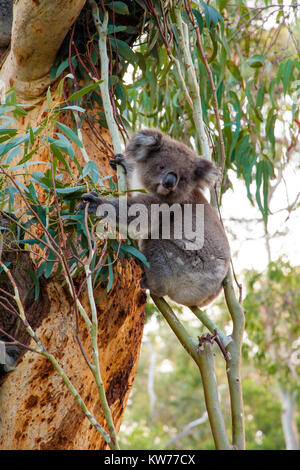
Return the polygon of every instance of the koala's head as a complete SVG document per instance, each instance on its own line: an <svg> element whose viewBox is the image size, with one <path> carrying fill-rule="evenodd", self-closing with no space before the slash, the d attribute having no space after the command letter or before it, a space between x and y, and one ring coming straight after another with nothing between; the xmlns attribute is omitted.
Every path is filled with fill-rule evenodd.
<svg viewBox="0 0 300 470"><path fill-rule="evenodd" d="M172 202L186 200L191 192L198 188L203 189L214 185L218 177L218 172L214 164L206 159L200 157L192 150L182 143L174 140L165 135L161 131L150 129L138 131L131 139L126 149L126 155L133 162L139 178L145 189L149 192L157 195L163 200Z"/></svg>

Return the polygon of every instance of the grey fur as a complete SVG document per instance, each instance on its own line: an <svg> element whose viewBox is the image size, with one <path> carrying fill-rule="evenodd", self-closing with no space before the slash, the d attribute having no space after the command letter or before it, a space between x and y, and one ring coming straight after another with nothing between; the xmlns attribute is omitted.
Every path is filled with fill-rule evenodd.
<svg viewBox="0 0 300 470"><path fill-rule="evenodd" d="M192 204L193 210L193 227L195 226L194 213L197 204L204 204L204 244L200 250L186 250L184 241L173 236L169 239L141 239L139 245L141 250L148 260L150 267L145 269L144 287L149 288L152 293L159 296L167 296L177 303L189 306L197 305L201 307L211 302L218 294L222 287L222 283L229 268L230 256L230 251L225 232L215 212L205 198L202 192L204 188L213 185L218 177L218 172L214 164L205 159L201 158L184 144L168 137L157 130L145 129L135 134L130 141L125 151L125 157L128 164L127 170L129 174L134 175L133 181L140 186L131 189L146 189L149 194L137 194L127 200L128 207L135 203L144 204L150 214L151 205L164 203L170 206L174 204ZM100 204L107 203L113 205L118 215L119 199L107 200L90 193L84 196L79 208L84 208L89 201L89 212L96 214L97 208ZM164 182L170 174L176 175L176 183L171 188L165 189ZM175 229L175 223L171 227L171 235ZM128 223L135 219L128 217Z"/></svg>

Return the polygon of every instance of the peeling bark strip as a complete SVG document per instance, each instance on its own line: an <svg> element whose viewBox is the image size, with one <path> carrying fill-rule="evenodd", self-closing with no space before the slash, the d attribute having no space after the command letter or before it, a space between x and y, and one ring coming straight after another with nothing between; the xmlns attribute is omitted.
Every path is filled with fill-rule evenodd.
<svg viewBox="0 0 300 470"><path fill-rule="evenodd" d="M26 100L34 99L40 96L50 84L50 80L49 73L58 51L69 29L78 16L86 1L87 0L20 0L14 4L13 15L13 23L11 41L11 50L2 68L0 78L4 83L6 91L14 85L19 96Z"/></svg>

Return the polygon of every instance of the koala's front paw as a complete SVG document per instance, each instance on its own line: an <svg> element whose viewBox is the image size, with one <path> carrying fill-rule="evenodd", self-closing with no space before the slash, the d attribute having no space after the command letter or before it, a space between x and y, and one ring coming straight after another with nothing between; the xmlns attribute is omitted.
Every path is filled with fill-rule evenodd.
<svg viewBox="0 0 300 470"><path fill-rule="evenodd" d="M112 169L115 170L117 169L117 165L121 165L124 169L126 174L127 172L126 161L123 155L124 154L117 154L115 155L114 155L112 160L109 160L109 163Z"/></svg>
<svg viewBox="0 0 300 470"><path fill-rule="evenodd" d="M89 204L88 210L89 214L96 214L97 209L99 205L103 203L103 199L101 197L100 198L96 192L92 191L92 192L84 194L83 194L81 198L82 200L77 206L78 211L79 210L84 210L87 204L88 202Z"/></svg>

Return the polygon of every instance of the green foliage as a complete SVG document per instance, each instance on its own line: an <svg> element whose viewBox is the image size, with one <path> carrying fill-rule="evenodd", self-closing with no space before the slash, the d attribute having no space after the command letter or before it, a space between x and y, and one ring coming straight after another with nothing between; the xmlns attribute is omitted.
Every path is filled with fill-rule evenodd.
<svg viewBox="0 0 300 470"><path fill-rule="evenodd" d="M280 45L287 30L286 21L290 19L285 10L272 8L268 0L263 7L259 2L253 9L246 1L229 3L219 0L214 3L191 1L195 24L199 27L200 38L209 63L216 90L226 154L225 171L230 175L231 170L244 180L248 199L259 208L265 221L268 216L268 197L270 181L276 176L276 170L288 157L287 153L291 143L297 139L299 114L295 92L300 76L300 62L295 46L294 31L288 30L292 38L288 49ZM113 1L107 0L102 3L110 12L108 29L111 54L111 90L116 106L116 117L125 135L128 130L133 131L143 126L158 127L173 137L197 147L195 123L175 66L170 59L167 49L179 60L180 66L184 68L179 32L175 23L174 8L180 8L183 21L188 25L191 54L198 79L206 131L213 147L215 160L220 163L221 156L212 91L207 72L197 45L195 30L191 22L190 16L184 7L184 2L179 6L169 2L162 11L163 2L155 1L143 2L136 0ZM74 45L71 58L66 60L69 55L69 37L52 71L52 76L57 77L69 67L75 78L75 83L82 79L89 80L91 75L97 76L100 64L97 43L97 35L91 23L89 9L84 9L77 24L80 33L73 36ZM262 27L264 19L274 18L274 26L268 31ZM276 137L284 122L288 130L282 140ZM85 100L92 99L90 92L96 84L87 85ZM82 90L75 89L72 99L82 98ZM104 114L99 112L99 123L106 127ZM93 97L102 105L100 96L93 93ZM126 74L128 70L132 78L132 82ZM228 181L222 191L228 188Z"/></svg>
<svg viewBox="0 0 300 470"><path fill-rule="evenodd" d="M98 243L93 235L96 218L90 217L86 222L84 211L76 211L76 205L82 194L92 189L106 196L119 196L114 187L110 190L104 189L103 183L106 178L102 178L95 162L90 160L82 169L75 155L73 145L83 148L83 144L79 137L75 125L73 130L59 121L65 112L86 113L83 108L76 106L67 106L63 103L52 107L52 98L49 90L47 98L49 108L44 119L35 129L30 127L23 133L18 133L16 129L9 127L13 120L6 115L11 112L16 116L28 114L16 102L16 96L13 88L7 95L5 103L0 106L0 171L1 175L0 196L0 207L12 220L11 230L14 234L17 225L17 243L23 248L27 248L36 253L43 253L36 273L28 272L35 282L35 298L39 296L39 279L43 276L47 278L60 276L63 267L58 251L62 239L67 238L69 255L67 259L68 267L73 276L77 276L83 269L83 262L89 254L89 242ZM145 257L129 241L122 243L109 237L104 257L99 249L95 254L92 263L94 283L106 283L108 292L113 284L115 275L113 265L117 258L135 258L139 262L147 264ZM26 205L26 222L14 218L14 211L18 208L13 205L18 194ZM95 89L95 83L79 90L70 98L78 99ZM41 152L45 149L51 157L49 162L34 160L36 152ZM38 165L45 167L44 171L29 172L30 165ZM79 178L75 178L70 162L74 162L78 170ZM15 162L20 154L19 160L12 167L11 160ZM58 86L61 91L63 79ZM34 235L37 229L41 235ZM24 182L19 179L25 177Z"/></svg>
<svg viewBox="0 0 300 470"><path fill-rule="evenodd" d="M295 108L293 114L289 113L283 118L283 113L289 109L287 94L292 95L294 87L300 77L300 63L293 48L285 51L279 68L274 53L275 45L262 33L260 43L254 35L251 43L248 39L249 33L257 27L255 19L239 31L240 41L231 42L231 38L236 35L236 25L224 20L235 16L237 7L234 3L229 6L222 2L216 2L220 10L202 1L200 10L197 2L192 2L194 16L199 29L202 42L209 60L223 122L223 132L226 154L226 171L234 170L245 182L248 197L252 203L257 205L266 221L268 214L268 194L270 182L275 176L276 167L284 160L284 151L299 131L296 121L299 117L299 109ZM135 130L143 126L158 127L174 137L194 145L196 132L190 109L185 97L175 65L171 62L166 49L167 45L175 57L183 64L180 47L179 33L174 22L172 10L161 11L161 5L154 1L153 8L149 8L144 35L134 49L136 55L141 54L145 59L143 63L127 58L133 68L131 85L122 84L128 96L127 108L122 105L122 117ZM189 35L191 51L195 68L197 72L202 102L202 110L207 130L215 150L215 160L220 161L220 152L215 115L211 111L213 107L213 99L207 73L196 45L196 36L187 12L182 8L183 21L190 27ZM289 134L284 142L276 140L275 127L285 119L289 119ZM241 17L251 17L252 13L245 1L238 4L241 9ZM268 53L262 52L268 49Z"/></svg>

